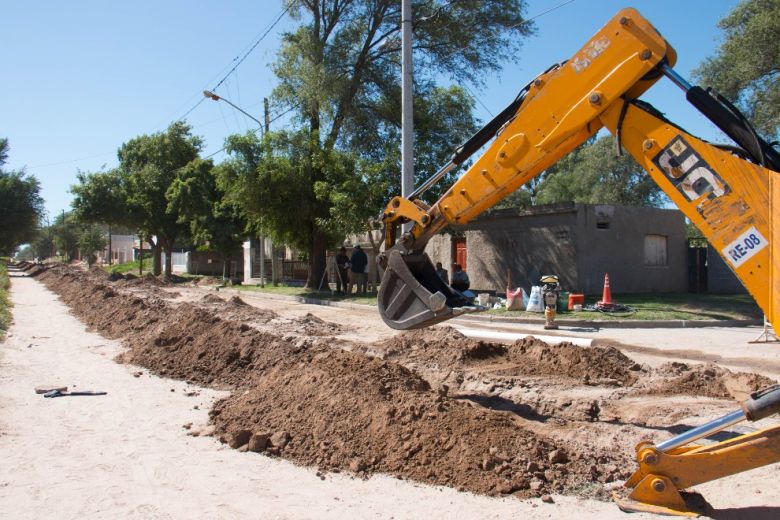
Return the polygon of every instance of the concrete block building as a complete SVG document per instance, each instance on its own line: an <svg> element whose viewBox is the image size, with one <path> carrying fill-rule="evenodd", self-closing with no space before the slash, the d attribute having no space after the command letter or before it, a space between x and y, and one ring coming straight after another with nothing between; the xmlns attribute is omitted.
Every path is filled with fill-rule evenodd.
<svg viewBox="0 0 780 520"><path fill-rule="evenodd" d="M593 294L601 292L605 273L609 272L613 293L684 292L688 290L687 246L684 214L675 209L568 203L533 207L526 210L494 210L465 225L452 227L430 241L426 249L433 262L440 261L448 270L453 262L460 263L469 274L472 290L504 292L507 282L507 273L511 273L512 285L528 288L546 274L559 275L564 290Z"/></svg>

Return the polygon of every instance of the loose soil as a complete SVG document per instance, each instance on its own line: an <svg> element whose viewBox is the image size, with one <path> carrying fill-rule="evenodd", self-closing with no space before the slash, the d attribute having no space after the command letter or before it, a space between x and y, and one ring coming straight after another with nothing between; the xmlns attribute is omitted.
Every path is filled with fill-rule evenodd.
<svg viewBox="0 0 780 520"><path fill-rule="evenodd" d="M128 349L119 360L140 365L158 374L234 391L231 396L218 403L211 414L216 436L236 449L264 452L332 472L347 471L361 475L382 472L422 482L445 485L484 494L512 494L522 497L554 492L604 497L603 483L627 477L633 467L631 446L642 438L659 438L659 425L668 424L669 407L689 417L733 407L725 398L756 389L770 381L754 374L735 373L719 368L673 364L651 371L611 347L585 348L565 343L554 347L528 337L508 346L472 340L446 327L406 333L369 345L339 339L349 328L308 315L293 319L252 307L236 297L228 301L212 292L194 301L160 297L159 291L170 292L165 283L142 279L111 281L105 273L54 266L38 278L61 297L88 326L112 338L122 338ZM644 407L643 423L631 414ZM155 287L143 293L138 287Z"/></svg>

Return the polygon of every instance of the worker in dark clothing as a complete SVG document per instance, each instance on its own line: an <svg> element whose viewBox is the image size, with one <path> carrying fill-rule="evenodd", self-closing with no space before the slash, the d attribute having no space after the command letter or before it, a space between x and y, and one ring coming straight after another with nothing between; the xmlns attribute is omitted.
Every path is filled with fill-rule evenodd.
<svg viewBox="0 0 780 520"><path fill-rule="evenodd" d="M368 259L366 254L362 249L360 245L356 244L350 259L350 273L349 284L347 288L347 293L351 294L353 285L356 285L356 292L363 294L367 294L367 277Z"/></svg>
<svg viewBox="0 0 780 520"><path fill-rule="evenodd" d="M455 263L453 266L453 271L452 278L451 287L461 292L468 290L470 285L469 277L459 264Z"/></svg>
<svg viewBox="0 0 780 520"><path fill-rule="evenodd" d="M437 262L436 265L436 272L439 277L445 284L449 284L448 271L444 269L441 262Z"/></svg>
<svg viewBox="0 0 780 520"><path fill-rule="evenodd" d="M342 294L347 289L348 281L348 270L350 265L349 258L346 253L346 247L341 247L335 258L337 270L336 277L336 293Z"/></svg>

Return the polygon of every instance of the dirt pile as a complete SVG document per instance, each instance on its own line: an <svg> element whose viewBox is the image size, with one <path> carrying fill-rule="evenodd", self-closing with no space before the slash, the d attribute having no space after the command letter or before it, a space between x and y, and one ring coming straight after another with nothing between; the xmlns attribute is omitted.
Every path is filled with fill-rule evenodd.
<svg viewBox="0 0 780 520"><path fill-rule="evenodd" d="M124 361L145 366L169 377L222 387L239 385L248 377L260 373L274 366L282 359L295 356L314 345L312 341L305 339L290 340L274 335L261 333L247 324L221 318L211 311L187 303L165 308L166 315L164 320L159 320L132 336L132 349L122 356Z"/></svg>
<svg viewBox="0 0 780 520"><path fill-rule="evenodd" d="M88 273L57 267L42 278L89 325L111 337L122 337L129 348L122 358L169 377L235 389L233 395L216 406L212 415L218 433L234 447L246 446L333 471L347 470L361 474L384 472L429 483L448 485L479 493L498 494L539 495L545 492L574 490L584 484L616 477L594 463L590 452L585 460L566 452L561 443L544 438L520 426L512 413L493 411L463 400L446 397L446 390L435 391L417 374L394 362L369 357L364 354L334 349L327 340L262 332L244 323L221 318L209 305L244 308L240 301L218 303L212 297L202 304L180 304L125 293L103 273ZM302 320L323 327L323 321L305 315ZM614 461L610 453L604 453L602 461Z"/></svg>
<svg viewBox="0 0 780 520"><path fill-rule="evenodd" d="M543 439L518 425L510 414L490 411L463 401L454 400L434 390L419 376L397 364L351 352L330 350L305 352L299 359L286 359L259 378L246 392L238 393L219 403L211 413L222 439L235 447L245 445L255 451L269 451L302 464L313 465L329 471L347 470L358 473L384 472L432 484L446 485L479 493L537 496L545 492L565 492L595 481L605 481L609 476L593 463L592 453L584 459L577 458L552 442Z"/></svg>
<svg viewBox="0 0 780 520"><path fill-rule="evenodd" d="M121 360L143 366L159 374L200 383L221 386L238 384L248 376L274 365L279 360L311 345L311 341L304 339L289 341L275 335L261 334L247 324L220 318L214 311L189 304L175 304L152 297L142 297L121 293L103 282L107 277L106 273L90 272L86 273L58 266L41 279L70 305L74 313L91 328L111 338L123 338L130 349L121 356ZM244 308L246 306L219 300L227 306Z"/></svg>
<svg viewBox="0 0 780 520"><path fill-rule="evenodd" d="M672 362L662 365L653 371L653 377L642 382L632 393L636 395L690 395L741 400L745 399L752 392L776 383L776 381L758 374L732 371L712 364L692 366L681 362Z"/></svg>
<svg viewBox="0 0 780 520"><path fill-rule="evenodd" d="M336 323L328 322L308 312L305 316L293 320L291 327L286 327L286 330L293 332L310 336L327 336L342 333L346 328Z"/></svg>
<svg viewBox="0 0 780 520"><path fill-rule="evenodd" d="M631 385L636 381L641 367L614 347L594 347L584 348L566 342L556 345L550 345L532 337L521 339L510 345L486 342L468 338L450 326L406 332L369 347L367 351L378 353L381 357L443 369L453 369L486 365L504 364L500 374L508 375L565 377L580 380L586 383L617 382L623 385Z"/></svg>
<svg viewBox="0 0 780 520"><path fill-rule="evenodd" d="M198 286L220 285L224 282L222 279L210 276L206 276L194 279L191 284Z"/></svg>
<svg viewBox="0 0 780 520"><path fill-rule="evenodd" d="M166 376L234 390L233 395L217 404L211 415L218 435L233 448L264 452L330 471L350 471L361 475L382 472L427 483L446 485L479 493L536 496L547 492L582 493L583 489L602 491L598 484L626 477L631 441L639 440L636 427L626 422L618 406L609 411L616 424L599 420L599 409L607 399L613 404L632 392L681 393L724 397L733 381L764 387L761 376L679 364L648 372L614 348L582 348L571 344L549 345L529 338L507 345L472 340L449 328L410 332L373 345L344 345L354 351L341 350L334 340L314 336L332 333L339 328L312 315L290 318L255 308L237 297L227 300L211 293L192 303L165 301L152 294L161 290L155 282L128 287L128 281L110 281L105 272L56 267L43 273L40 279L58 294L86 324L110 337L122 337L129 350L121 358ZM429 373L468 375L449 388L430 383Z"/></svg>
<svg viewBox="0 0 780 520"><path fill-rule="evenodd" d="M589 382L597 382L601 380L615 380L626 385L634 384L641 367L614 347L581 347L565 342L555 345L550 345L535 338L527 337L512 344L509 348L508 358L519 364L519 369L526 375L564 376Z"/></svg>
<svg viewBox="0 0 780 520"><path fill-rule="evenodd" d="M433 365L443 368L449 368L475 360L479 360L506 355L507 348L503 345L496 344L470 339L452 327L438 327L438 328L407 331L372 346L372 350L387 359L401 359L429 365Z"/></svg>
<svg viewBox="0 0 780 520"><path fill-rule="evenodd" d="M34 263L26 261L23 261L18 263L9 263L9 265L15 267L20 270L24 272L27 276L31 277L35 277L47 269L46 265Z"/></svg>
<svg viewBox="0 0 780 520"><path fill-rule="evenodd" d="M204 296L198 300L197 304L211 310L223 319L239 321L249 323L264 324L279 317L278 314L271 310L265 309L258 309L247 304L237 296L233 296L228 301L215 294L211 293Z"/></svg>

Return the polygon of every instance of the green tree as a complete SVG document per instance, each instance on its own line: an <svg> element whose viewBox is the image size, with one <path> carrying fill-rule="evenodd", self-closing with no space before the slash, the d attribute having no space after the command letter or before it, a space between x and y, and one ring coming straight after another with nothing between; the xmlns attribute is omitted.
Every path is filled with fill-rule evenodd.
<svg viewBox="0 0 780 520"><path fill-rule="evenodd" d="M187 237L188 225L182 222L174 208L170 207L167 192L181 171L192 162L198 160L202 142L200 138L192 135L189 125L182 122L174 122L166 131L150 135L143 135L135 138L122 145L118 153L121 168L126 180L127 202L136 226L148 238L154 247L154 275L161 274L161 251L165 249L166 255L165 271L170 274L172 270L172 252L176 240Z"/></svg>
<svg viewBox="0 0 780 520"><path fill-rule="evenodd" d="M59 254L65 261L70 262L78 257L79 247L78 243L81 230L81 225L72 214L64 212L55 218L55 222L51 227L53 242Z"/></svg>
<svg viewBox="0 0 780 520"><path fill-rule="evenodd" d="M71 186L70 190L74 197L71 205L77 218L81 221L88 223L98 223L105 224L108 228L109 264L112 260L111 253L111 232L114 227L134 227L134 218L137 212L130 205L128 200L126 176L120 168L95 173L77 172L78 184Z"/></svg>
<svg viewBox="0 0 780 520"><path fill-rule="evenodd" d="M664 194L642 167L626 151L620 156L616 156L615 139L611 136L604 136L594 141L583 144L548 170L536 189L533 199L534 204L546 204L564 202L574 202L594 204L615 204L635 206L662 206L667 200Z"/></svg>
<svg viewBox="0 0 780 520"><path fill-rule="evenodd" d="M54 242L53 226L46 226L39 229L35 237L31 242L31 246L34 256L42 260L48 258L55 256L56 252L56 246Z"/></svg>
<svg viewBox="0 0 780 520"><path fill-rule="evenodd" d="M82 259L86 259L88 266L92 266L96 260L96 255L106 247L107 243L105 231L98 225L94 224L86 224L81 229L78 235L77 243Z"/></svg>
<svg viewBox="0 0 780 520"><path fill-rule="evenodd" d="M276 234L289 237L288 243L300 243L307 252L310 264L308 286L315 286L325 268L325 248L348 228L363 228L362 217L378 213L388 191L398 193L398 162L400 99L400 2L365 0L289 0L292 15L301 25L285 35L274 69L280 83L274 94L276 104L294 111L293 129L269 138L262 153L257 177L279 180L274 195L280 197L283 215L266 205L261 212L248 211L255 221L262 219ZM436 159L441 166L443 157L472 130L471 101L460 89L440 89L434 82L443 77L480 85L489 72L496 72L507 58L517 59L523 38L534 30L523 18L524 0L466 0L457 2L429 0L414 2L416 92L418 161L415 168L425 177L436 170L426 161ZM383 191L370 184L376 171L384 171ZM448 113L450 118L435 119L426 109ZM359 211L348 216L342 211L356 207ZM277 201L266 201L267 205L275 206Z"/></svg>
<svg viewBox="0 0 780 520"><path fill-rule="evenodd" d="M707 58L694 72L694 76L704 85L713 87L738 105L761 133L771 140L776 140L780 135L780 83L777 78L780 73L780 0L742 0L726 17L719 21L718 26L724 33L723 40L715 56Z"/></svg>
<svg viewBox="0 0 780 520"><path fill-rule="evenodd" d="M169 210L178 214L181 222L188 224L191 236L200 249L213 250L220 254L223 266L223 280L226 276L227 264L244 240L247 224L238 207L225 198L225 192L219 188L213 163L209 160L197 159L183 168L177 178L168 190Z"/></svg>
<svg viewBox="0 0 780 520"><path fill-rule="evenodd" d="M31 245L26 245L21 248L16 254L15 258L20 261L33 261L35 258L34 250Z"/></svg>
<svg viewBox="0 0 780 520"><path fill-rule="evenodd" d="M34 239L40 221L44 211L44 202L40 194L40 183L33 175L28 175L23 171L5 171L3 167L7 160L10 148L7 138L2 138L0 142L0 224L0 255L11 255L19 245Z"/></svg>

